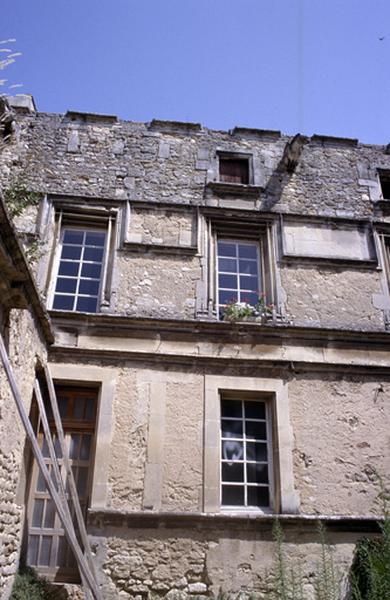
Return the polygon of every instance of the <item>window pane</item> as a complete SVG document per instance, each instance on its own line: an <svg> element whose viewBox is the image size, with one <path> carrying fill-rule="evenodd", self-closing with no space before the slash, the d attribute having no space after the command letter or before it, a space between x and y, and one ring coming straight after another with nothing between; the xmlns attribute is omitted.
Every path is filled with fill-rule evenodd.
<svg viewBox="0 0 390 600"><path fill-rule="evenodd" d="M242 402L235 400L221 400L221 413L222 417L235 417L242 418Z"/></svg>
<svg viewBox="0 0 390 600"><path fill-rule="evenodd" d="M245 401L245 418L265 419L265 403L263 402L257 402Z"/></svg>
<svg viewBox="0 0 390 600"><path fill-rule="evenodd" d="M58 396L57 399L59 411L62 418L66 418L68 410L68 404L69 398L64 396Z"/></svg>
<svg viewBox="0 0 390 600"><path fill-rule="evenodd" d="M59 537L58 545L57 558L56 564L60 567L64 567L66 566L67 544L66 538L64 536L60 536L62 537Z"/></svg>
<svg viewBox="0 0 390 600"><path fill-rule="evenodd" d="M54 504L52 500L46 500L46 508L44 522L44 527L47 528L53 528L54 526L55 514L55 508Z"/></svg>
<svg viewBox="0 0 390 600"><path fill-rule="evenodd" d="M76 276L78 275L79 263L77 262L62 261L60 262L59 271L58 275L72 276Z"/></svg>
<svg viewBox="0 0 390 600"><path fill-rule="evenodd" d="M221 453L222 459L229 460L227 461L243 460L244 456L243 443L238 441L222 441L222 449Z"/></svg>
<svg viewBox="0 0 390 600"><path fill-rule="evenodd" d="M225 304L237 302L238 298L238 295L236 291L230 290L225 291L221 290L219 292L219 304Z"/></svg>
<svg viewBox="0 0 390 600"><path fill-rule="evenodd" d="M240 295L241 297L241 302L244 302L253 306L258 303L258 298L257 294L251 292L243 291L242 291Z"/></svg>
<svg viewBox="0 0 390 600"><path fill-rule="evenodd" d="M218 280L219 284L219 288L222 288L237 289L237 276L235 275L229 275L223 274L219 276Z"/></svg>
<svg viewBox="0 0 390 600"><path fill-rule="evenodd" d="M77 279L63 278L59 277L57 280L56 287L56 292L72 293L73 295L76 291L77 287Z"/></svg>
<svg viewBox="0 0 390 600"><path fill-rule="evenodd" d="M258 271L258 266L256 261L244 260L239 260L239 272L243 274L250 274L257 275Z"/></svg>
<svg viewBox="0 0 390 600"><path fill-rule="evenodd" d="M42 499L35 499L32 520L32 526L35 527L41 527L42 523L43 512L44 504L44 500Z"/></svg>
<svg viewBox="0 0 390 600"><path fill-rule="evenodd" d="M71 459L77 459L79 455L80 438L80 434L73 434L71 435L70 444L70 448L69 455Z"/></svg>
<svg viewBox="0 0 390 600"><path fill-rule="evenodd" d="M79 290L79 294L84 294L93 295L97 296L99 292L100 282L95 280L81 280L80 283Z"/></svg>
<svg viewBox="0 0 390 600"><path fill-rule="evenodd" d="M93 313L97 312L97 298L89 297L80 297L77 302L77 306L76 310L82 312L89 312Z"/></svg>
<svg viewBox="0 0 390 600"><path fill-rule="evenodd" d="M251 291L258 292L259 285L257 277L247 276L240 276L240 286L241 290L247 290Z"/></svg>
<svg viewBox="0 0 390 600"><path fill-rule="evenodd" d="M246 448L247 460L254 461L268 461L267 443L261 443L247 442Z"/></svg>
<svg viewBox="0 0 390 600"><path fill-rule="evenodd" d="M265 486L266 487L260 487L248 486L248 506L252 506L267 507L269 506L269 488Z"/></svg>
<svg viewBox="0 0 390 600"><path fill-rule="evenodd" d="M50 562L50 554L51 550L52 538L51 536L42 536L39 563L40 566L49 566Z"/></svg>
<svg viewBox="0 0 390 600"><path fill-rule="evenodd" d="M84 277L99 279L100 278L101 270L101 265L99 264L94 264L84 263L82 266L81 272L81 276Z"/></svg>
<svg viewBox="0 0 390 600"><path fill-rule="evenodd" d="M83 260L88 261L90 261L101 262L103 258L103 253L104 249L102 248L85 248L83 259Z"/></svg>
<svg viewBox="0 0 390 600"><path fill-rule="evenodd" d="M84 418L85 404L85 399L83 398L75 398L73 406L73 417L78 420L83 420Z"/></svg>
<svg viewBox="0 0 390 600"><path fill-rule="evenodd" d="M230 462L232 463L222 463L222 482L244 482L244 465L241 463L236 463Z"/></svg>
<svg viewBox="0 0 390 600"><path fill-rule="evenodd" d="M29 535L28 538L28 552L27 561L29 565L33 565L36 566L38 562L39 537L40 536L34 535Z"/></svg>
<svg viewBox="0 0 390 600"><path fill-rule="evenodd" d="M236 420L228 420L222 419L221 425L222 437L235 438L243 438L243 422Z"/></svg>
<svg viewBox="0 0 390 600"><path fill-rule="evenodd" d="M64 245L62 249L61 259L68 259L79 260L81 256L81 252L82 248L78 246L68 246Z"/></svg>
<svg viewBox="0 0 390 600"><path fill-rule="evenodd" d="M218 268L220 272L224 272L233 273L237 272L237 263L235 259L220 258L218 262Z"/></svg>
<svg viewBox="0 0 390 600"><path fill-rule="evenodd" d="M85 433L82 437L80 452L80 460L89 460L90 452L91 440L91 436L89 435L85 435Z"/></svg>
<svg viewBox="0 0 390 600"><path fill-rule="evenodd" d="M247 481L253 483L264 483L268 484L268 465L264 464L260 464L248 463L247 466Z"/></svg>
<svg viewBox="0 0 390 600"><path fill-rule="evenodd" d="M246 258L257 259L257 251L258 247L257 244L244 244L240 243L238 247L238 254L240 258Z"/></svg>
<svg viewBox="0 0 390 600"><path fill-rule="evenodd" d="M49 458L50 454L49 453L48 445L47 444L45 436L43 439L42 448L42 453L45 458Z"/></svg>
<svg viewBox="0 0 390 600"><path fill-rule="evenodd" d="M65 296L57 294L54 296L53 309L62 310L71 310L73 309L74 301L74 297L72 296Z"/></svg>
<svg viewBox="0 0 390 600"><path fill-rule="evenodd" d="M86 467L80 467L78 468L77 489L78 493L80 497L85 497L86 493L87 486L88 468Z"/></svg>
<svg viewBox="0 0 390 600"><path fill-rule="evenodd" d="M46 485L43 476L39 470L39 473L36 486L36 491L41 492L45 492L46 490Z"/></svg>
<svg viewBox="0 0 390 600"><path fill-rule="evenodd" d="M84 232L82 231L65 229L64 232L63 242L65 243L82 245L83 240L83 238Z"/></svg>
<svg viewBox="0 0 390 600"><path fill-rule="evenodd" d="M236 256L236 252L237 248L236 245L237 244L220 241L218 243L218 255L221 256L229 257L230 256L234 257Z"/></svg>
<svg viewBox="0 0 390 600"><path fill-rule="evenodd" d="M265 440L267 439L266 430L266 423L264 422L246 421L246 436L250 438Z"/></svg>
<svg viewBox="0 0 390 600"><path fill-rule="evenodd" d="M86 405L85 420L90 421L94 419L95 413L95 399L90 397L86 399Z"/></svg>
<svg viewBox="0 0 390 600"><path fill-rule="evenodd" d="M98 246L104 246L105 240L105 236L106 236L105 232L86 232L85 244L87 245Z"/></svg>
<svg viewBox="0 0 390 600"><path fill-rule="evenodd" d="M225 505L244 506L244 486L234 486L230 485L228 486L222 485L222 504Z"/></svg>

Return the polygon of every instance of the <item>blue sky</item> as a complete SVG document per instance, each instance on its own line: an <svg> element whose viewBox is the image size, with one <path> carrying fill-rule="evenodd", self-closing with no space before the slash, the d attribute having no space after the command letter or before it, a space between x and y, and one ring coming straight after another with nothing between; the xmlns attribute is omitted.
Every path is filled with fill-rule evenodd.
<svg viewBox="0 0 390 600"><path fill-rule="evenodd" d="M237 125L281 130L286 133L324 134L359 138L363 142L390 143L390 0L110 0L2 0L1 39L16 38L11 50L23 52L16 63L2 72L10 84L23 83L23 87L13 89L14 93L32 93L40 111L63 112L69 109L114 114L129 120L148 121L153 118L195 121L215 129L228 129Z"/></svg>

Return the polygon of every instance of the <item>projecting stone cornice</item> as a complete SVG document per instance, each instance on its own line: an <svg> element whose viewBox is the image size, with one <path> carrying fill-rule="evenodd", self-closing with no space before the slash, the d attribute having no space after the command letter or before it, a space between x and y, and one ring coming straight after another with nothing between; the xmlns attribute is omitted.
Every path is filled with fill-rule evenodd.
<svg viewBox="0 0 390 600"><path fill-rule="evenodd" d="M215 321L189 321L135 318L103 315L70 314L51 311L56 333L56 341L51 350L51 359L105 360L109 362L121 360L144 361L206 368L210 366L286 370L294 371L321 370L336 372L354 371L386 376L390 375L390 333L373 331L351 331L295 327L288 325L260 325L256 323L230 323Z"/></svg>
<svg viewBox="0 0 390 600"><path fill-rule="evenodd" d="M151 529L155 530L166 529L178 529L182 528L201 531L206 530L234 530L256 532L260 532L272 539L272 529L276 519L278 519L285 533L294 535L298 532L303 533L310 533L318 536L318 522L324 524L328 533L349 533L359 535L363 533L380 533L379 519L375 516L321 515L294 515L284 514L278 515L254 513L235 514L229 513L173 512L150 512L92 508L88 512L88 527L90 535L101 535L102 530L121 528Z"/></svg>

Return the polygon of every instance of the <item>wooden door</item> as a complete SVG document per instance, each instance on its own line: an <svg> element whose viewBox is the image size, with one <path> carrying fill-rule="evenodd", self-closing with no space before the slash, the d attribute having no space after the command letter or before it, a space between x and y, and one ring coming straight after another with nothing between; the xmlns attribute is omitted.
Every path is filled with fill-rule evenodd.
<svg viewBox="0 0 390 600"><path fill-rule="evenodd" d="M29 500L28 520L27 563L50 580L78 582L79 578L77 566L65 537L64 531L37 465L34 461ZM90 492L92 475L92 464L97 397L97 389L58 387L56 393L64 431L65 443L76 484L82 511L86 518ZM46 441L42 432L39 432L39 440L46 464L55 479ZM54 436L54 443L62 477L65 484L65 468L58 439ZM49 410L49 424L54 428L54 424L50 418ZM75 520L74 511L70 509L74 522Z"/></svg>

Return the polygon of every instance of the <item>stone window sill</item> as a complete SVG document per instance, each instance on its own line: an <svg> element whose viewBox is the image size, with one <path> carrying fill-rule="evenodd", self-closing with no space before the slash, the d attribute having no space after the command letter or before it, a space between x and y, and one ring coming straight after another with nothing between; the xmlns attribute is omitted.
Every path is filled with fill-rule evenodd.
<svg viewBox="0 0 390 600"><path fill-rule="evenodd" d="M205 186L215 194L222 196L235 195L244 196L258 196L263 189L261 186L257 186L249 184L242 184L219 182L210 182Z"/></svg>

